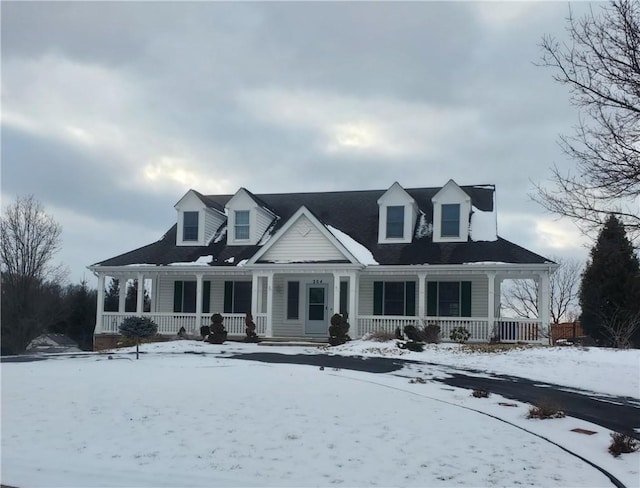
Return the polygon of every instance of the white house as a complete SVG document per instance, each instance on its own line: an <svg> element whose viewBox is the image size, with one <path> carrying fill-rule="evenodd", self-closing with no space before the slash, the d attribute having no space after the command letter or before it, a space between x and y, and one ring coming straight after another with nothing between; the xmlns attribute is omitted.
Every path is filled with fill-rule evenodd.
<svg viewBox="0 0 640 488"><path fill-rule="evenodd" d="M463 324L471 333L471 340L486 341L497 335L503 341L542 341L541 331L549 322L549 275L558 267L552 261L497 236L495 190L493 185L459 186L452 179L440 188L404 188L396 182L386 190L267 194L255 195L242 187L233 195L203 195L191 189L176 203L177 221L159 241L88 267L98 276L98 308L95 335L96 349L111 343L123 318L133 313L151 317L158 325L160 334L175 335L182 326L190 334L209 323L211 313L222 313L228 334L243 336L245 313L252 312L260 336L278 338L327 338L329 318L335 313L348 314L352 338L377 330L393 330L398 326L431 322L439 324L446 339L451 328ZM532 278L539 282L541 316L533 321L500 318L500 287L503 279ZM125 312L126 285L120 287L119 312L104 312L105 283L108 278L139 281L137 312ZM145 287L151 298L151 311L143 312L143 295Z"/></svg>

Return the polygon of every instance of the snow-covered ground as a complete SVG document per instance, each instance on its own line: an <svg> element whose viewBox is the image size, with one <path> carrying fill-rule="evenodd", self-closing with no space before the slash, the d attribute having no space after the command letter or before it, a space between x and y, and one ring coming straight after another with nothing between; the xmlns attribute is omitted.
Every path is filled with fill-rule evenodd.
<svg viewBox="0 0 640 488"><path fill-rule="evenodd" d="M528 405L515 402L516 408L498 405L503 399L493 394L487 399L473 398L468 390L450 388L438 382L412 383L396 374L373 374L296 365L268 364L226 358L234 352L278 352L289 354L396 355L450 366L498 372L602 392L639 398L640 351L622 351L539 348L492 354L469 354L449 345L430 346L422 353L403 353L392 344L359 341L326 350L308 347L267 347L251 344L212 345L189 341L143 345L141 360L120 351L111 355L89 354L74 358L58 357L45 361L2 364L2 483L20 487L167 486L478 486L613 486L601 472L535 434L546 438L606 469L628 486L640 486L640 452L614 458L607 452L610 431L574 418L539 421L525 419ZM407 376L447 374L444 367L412 365L401 373ZM570 431L576 427L598 432L590 437Z"/></svg>

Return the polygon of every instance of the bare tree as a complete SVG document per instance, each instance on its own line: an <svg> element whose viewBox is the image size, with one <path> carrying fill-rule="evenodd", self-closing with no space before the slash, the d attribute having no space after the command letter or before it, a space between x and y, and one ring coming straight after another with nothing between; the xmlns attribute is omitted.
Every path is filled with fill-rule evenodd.
<svg viewBox="0 0 640 488"><path fill-rule="evenodd" d="M20 197L8 207L0 219L0 262L2 274L2 350L15 353L23 351L31 340L44 330L55 314L53 310L44 309L52 290L61 276L61 267L51 267L51 260L60 248L61 227L50 215L46 214L42 205L32 196Z"/></svg>
<svg viewBox="0 0 640 488"><path fill-rule="evenodd" d="M629 232L637 237L640 232L640 213L636 199L640 194L640 3L620 0L615 0L595 13L592 9L584 18L575 18L570 10L568 21L569 42L561 43L549 36L544 37L541 44L543 51L541 65L555 70L554 79L570 88L572 104L579 108L581 116L573 136L561 136L560 144L565 153L577 162L577 174L566 173L556 166L552 170L553 188L549 189L539 185L533 198L550 211L574 219L583 230L590 231L600 227L609 214L614 214L622 221Z"/></svg>
<svg viewBox="0 0 640 488"><path fill-rule="evenodd" d="M629 315L628 311L618 307L612 314L602 314L602 324L605 334L609 335L612 343L613 347L626 349L632 346L632 338L638 329L640 329L640 312Z"/></svg>
<svg viewBox="0 0 640 488"><path fill-rule="evenodd" d="M553 258L559 264L559 268L550 276L550 316L552 323L558 323L576 315L578 294L581 272L581 263L573 259ZM527 318L534 318L539 317L539 287L538 282L534 280L517 279L512 281L511 286L505 288L502 296L502 300L505 307L515 313L518 317Z"/></svg>

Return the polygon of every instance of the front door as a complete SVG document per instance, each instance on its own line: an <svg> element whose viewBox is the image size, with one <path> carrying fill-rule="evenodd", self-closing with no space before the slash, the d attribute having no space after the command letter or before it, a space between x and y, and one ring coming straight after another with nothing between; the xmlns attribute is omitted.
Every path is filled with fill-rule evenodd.
<svg viewBox="0 0 640 488"><path fill-rule="evenodd" d="M306 312L305 335L327 336L328 332L327 313L327 295L328 285L324 284L308 284L306 290Z"/></svg>

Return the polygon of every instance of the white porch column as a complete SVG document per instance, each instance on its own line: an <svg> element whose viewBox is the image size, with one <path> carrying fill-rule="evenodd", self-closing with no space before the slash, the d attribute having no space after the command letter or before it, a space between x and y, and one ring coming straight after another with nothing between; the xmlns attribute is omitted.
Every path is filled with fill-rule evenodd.
<svg viewBox="0 0 640 488"><path fill-rule="evenodd" d="M118 309L119 313L124 313L125 311L126 298L127 288L127 279L123 277L119 277L119 300Z"/></svg>
<svg viewBox="0 0 640 488"><path fill-rule="evenodd" d="M150 297L151 299L151 312L157 312L157 307L158 299L157 301L158 295L159 278L156 276L152 278L152 280Z"/></svg>
<svg viewBox="0 0 640 488"><path fill-rule="evenodd" d="M98 274L98 280L97 301L96 324L94 334L98 334L102 332L102 321L104 308L105 290L105 276L99 273Z"/></svg>
<svg viewBox="0 0 640 488"><path fill-rule="evenodd" d="M254 320L257 324L257 315L260 309L259 305L259 291L258 289L260 281L258 273L253 272L252 275L251 300L251 314Z"/></svg>
<svg viewBox="0 0 640 488"><path fill-rule="evenodd" d="M274 277L273 272L269 272L267 276L267 312L266 333L266 337L273 337L273 297L274 293L273 286Z"/></svg>
<svg viewBox="0 0 640 488"><path fill-rule="evenodd" d="M350 331L350 336L355 339L360 337L358 329L357 304L358 279L357 278L356 273L349 273L349 304L348 311L349 315Z"/></svg>
<svg viewBox="0 0 640 488"><path fill-rule="evenodd" d="M194 333L198 333L200 329L202 321L202 317L203 287L203 273L196 273L196 324Z"/></svg>
<svg viewBox="0 0 640 488"><path fill-rule="evenodd" d="M331 315L335 314L340 312L340 275L334 271L333 276L333 311ZM331 317L328 317L330 321Z"/></svg>
<svg viewBox="0 0 640 488"><path fill-rule="evenodd" d="M136 315L142 315L144 308L144 278L143 273L139 272L137 276L138 285L137 290L137 300Z"/></svg>
<svg viewBox="0 0 640 488"><path fill-rule="evenodd" d="M550 297L549 274L548 270L539 274L539 318L542 328L541 332L544 336L548 333L550 326Z"/></svg>
<svg viewBox="0 0 640 488"><path fill-rule="evenodd" d="M488 304L488 333L489 337L486 340L490 340L493 335L494 328L495 324L495 272L487 272L488 286L488 294L487 298Z"/></svg>
<svg viewBox="0 0 640 488"><path fill-rule="evenodd" d="M427 273L423 272L418 274L418 316L420 320L426 320L426 274Z"/></svg>

